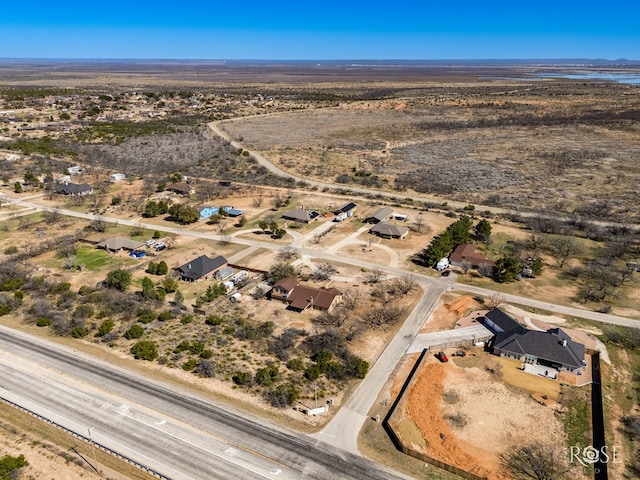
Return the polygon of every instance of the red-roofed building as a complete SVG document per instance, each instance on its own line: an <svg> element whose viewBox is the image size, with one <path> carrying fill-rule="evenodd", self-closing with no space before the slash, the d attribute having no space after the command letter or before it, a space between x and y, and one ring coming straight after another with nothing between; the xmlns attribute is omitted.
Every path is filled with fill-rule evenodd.
<svg viewBox="0 0 640 480"><path fill-rule="evenodd" d="M488 266L494 266L495 262L489 259L484 255L475 251L475 246L471 244L463 244L458 246L450 256L449 261L452 266L462 267L463 262L469 262L472 268L478 268Z"/></svg>
<svg viewBox="0 0 640 480"><path fill-rule="evenodd" d="M334 288L317 288L300 284L297 280L288 277L280 280L273 287L271 293L271 298L281 300L286 303L290 309L301 312L309 308L321 310L330 310L342 299L342 292Z"/></svg>

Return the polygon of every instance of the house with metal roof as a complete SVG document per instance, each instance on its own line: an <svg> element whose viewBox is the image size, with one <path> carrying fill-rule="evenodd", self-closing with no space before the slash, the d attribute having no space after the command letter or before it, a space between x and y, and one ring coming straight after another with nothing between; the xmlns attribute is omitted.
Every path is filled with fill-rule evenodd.
<svg viewBox="0 0 640 480"><path fill-rule="evenodd" d="M394 210L388 207L383 207L376 211L371 215L365 219L365 222L375 224L382 222L388 218L392 214Z"/></svg>
<svg viewBox="0 0 640 480"><path fill-rule="evenodd" d="M334 211L334 221L341 222L349 217L353 216L357 206L354 202L350 202L340 207Z"/></svg>

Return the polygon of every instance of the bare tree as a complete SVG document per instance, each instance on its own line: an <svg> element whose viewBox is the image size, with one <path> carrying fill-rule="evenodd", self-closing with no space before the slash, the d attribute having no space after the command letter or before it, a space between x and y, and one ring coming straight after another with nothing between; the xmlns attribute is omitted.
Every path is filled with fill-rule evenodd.
<svg viewBox="0 0 640 480"><path fill-rule="evenodd" d="M417 281L414 276L410 275L396 278L393 282L391 288L395 291L402 295L406 295L410 293L418 287Z"/></svg>
<svg viewBox="0 0 640 480"><path fill-rule="evenodd" d="M568 259L579 254L581 250L579 246L572 237L566 236L558 236L551 239L548 244L548 249L556 261L559 268L562 269Z"/></svg>
<svg viewBox="0 0 640 480"><path fill-rule="evenodd" d="M332 265L328 263L323 263L311 274L312 278L316 280L321 281L328 280L331 276L337 272L336 268Z"/></svg>
<svg viewBox="0 0 640 480"><path fill-rule="evenodd" d="M298 250L294 247L290 246L286 246L280 250L276 256L279 262L280 261L290 260L298 257Z"/></svg>
<svg viewBox="0 0 640 480"><path fill-rule="evenodd" d="M537 442L526 445L516 447L501 455L500 459L502 467L509 472L515 480L560 480L568 478L571 468L567 460L566 453L562 452L551 445Z"/></svg>
<svg viewBox="0 0 640 480"><path fill-rule="evenodd" d="M384 276L384 274L380 268L376 268L373 270L365 273L364 278L365 283L370 283L375 284L381 281Z"/></svg>
<svg viewBox="0 0 640 480"><path fill-rule="evenodd" d="M385 327L396 323L402 316L405 310L391 301L386 303L378 304L371 304L363 317L363 321L371 328Z"/></svg>
<svg viewBox="0 0 640 480"><path fill-rule="evenodd" d="M485 303L491 309L498 308L502 308L506 306L506 302L504 298L499 294L491 294L493 295L489 296Z"/></svg>
<svg viewBox="0 0 640 480"><path fill-rule="evenodd" d="M422 214L418 214L414 222L416 232L421 233L425 221L423 216Z"/></svg>
<svg viewBox="0 0 640 480"><path fill-rule="evenodd" d="M461 267L463 274L467 274L470 268L471 269L472 267L472 263L468 260L463 260L461 263Z"/></svg>

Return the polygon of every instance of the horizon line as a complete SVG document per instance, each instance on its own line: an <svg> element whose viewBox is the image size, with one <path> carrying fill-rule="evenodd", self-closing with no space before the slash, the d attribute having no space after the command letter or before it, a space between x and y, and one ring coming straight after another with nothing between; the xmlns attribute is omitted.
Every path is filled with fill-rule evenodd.
<svg viewBox="0 0 640 480"><path fill-rule="evenodd" d="M130 62L134 61L147 62L214 62L218 63L233 62L262 62L266 63L287 62L369 62L400 62L407 63L426 62L430 63L439 62L498 62L502 63L509 62L580 62L617 63L640 63L640 60L623 58L610 59L599 57L594 58L588 57L563 57L499 58L443 58L439 59L429 58L416 59L412 58L330 58L292 58L284 59L262 58L173 58L151 57L0 57L0 61L16 61L20 62L35 61L93 61L97 62L112 61Z"/></svg>

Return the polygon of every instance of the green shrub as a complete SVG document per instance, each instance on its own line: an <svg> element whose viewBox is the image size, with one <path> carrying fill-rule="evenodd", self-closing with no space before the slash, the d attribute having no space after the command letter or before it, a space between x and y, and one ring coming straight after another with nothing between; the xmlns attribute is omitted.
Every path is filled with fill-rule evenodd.
<svg viewBox="0 0 640 480"><path fill-rule="evenodd" d="M24 467L29 465L24 456L22 454L17 457L13 457L9 455L6 455L0 459L0 480L10 480L14 479L19 478L20 469Z"/></svg>
<svg viewBox="0 0 640 480"><path fill-rule="evenodd" d="M150 323L157 319L157 314L149 308L145 307L144 308L140 308L136 311L136 315L139 322L145 324Z"/></svg>
<svg viewBox="0 0 640 480"><path fill-rule="evenodd" d="M10 255L13 254L18 253L18 247L14 245L8 247L4 250L4 254Z"/></svg>
<svg viewBox="0 0 640 480"><path fill-rule="evenodd" d="M279 372L278 368L274 365L270 365L258 370L255 375L255 381L258 385L265 386L270 386L274 384L278 380L279 376Z"/></svg>
<svg viewBox="0 0 640 480"><path fill-rule="evenodd" d="M87 336L89 332L87 328L83 326L78 326L74 328L73 327L72 334L71 332L73 338L81 338Z"/></svg>
<svg viewBox="0 0 640 480"><path fill-rule="evenodd" d="M226 320L222 317L217 315L210 314L212 315L207 316L205 322L207 325L216 326L221 325Z"/></svg>
<svg viewBox="0 0 640 480"><path fill-rule="evenodd" d="M157 347L154 341L145 340L147 341L140 341L133 345L130 351L133 355L135 359L140 359L144 360L151 361L158 357Z"/></svg>
<svg viewBox="0 0 640 480"><path fill-rule="evenodd" d="M170 311L164 311L166 312L161 312L157 317L159 321L167 321L172 319L173 318L173 313Z"/></svg>
<svg viewBox="0 0 640 480"><path fill-rule="evenodd" d="M232 377L233 382L238 385L244 386L249 385L252 383L253 378L250 372L236 372Z"/></svg>
<svg viewBox="0 0 640 480"><path fill-rule="evenodd" d="M141 325L137 324L133 324L124 334L124 338L129 339L127 340L140 338L144 333L144 329Z"/></svg>
<svg viewBox="0 0 640 480"><path fill-rule="evenodd" d="M193 322L194 318L192 314L187 314L182 317L180 321L182 325L183 324L189 324Z"/></svg>
<svg viewBox="0 0 640 480"><path fill-rule="evenodd" d="M111 319L105 319L101 324L97 333L96 334L97 337L101 337L111 332L114 327L114 321Z"/></svg>
<svg viewBox="0 0 640 480"><path fill-rule="evenodd" d="M304 370L304 361L300 358L293 358L288 361L286 365L290 370L294 371L299 372Z"/></svg>
<svg viewBox="0 0 640 480"><path fill-rule="evenodd" d="M208 359L212 358L213 354L213 351L209 349L204 349L200 355L201 358L204 359Z"/></svg>
<svg viewBox="0 0 640 480"><path fill-rule="evenodd" d="M38 317L38 319L36 321L36 325L39 327L43 327L50 326L53 322L54 321L50 318L46 317Z"/></svg>
<svg viewBox="0 0 640 480"><path fill-rule="evenodd" d="M190 342L188 340L184 340L174 348L174 353L179 353L190 350L191 346Z"/></svg>
<svg viewBox="0 0 640 480"><path fill-rule="evenodd" d="M183 370L188 371L194 370L197 365L197 360L193 358L191 358L182 365Z"/></svg>

